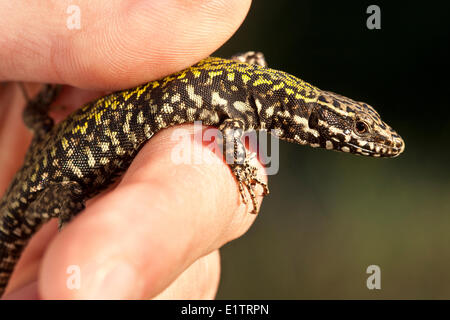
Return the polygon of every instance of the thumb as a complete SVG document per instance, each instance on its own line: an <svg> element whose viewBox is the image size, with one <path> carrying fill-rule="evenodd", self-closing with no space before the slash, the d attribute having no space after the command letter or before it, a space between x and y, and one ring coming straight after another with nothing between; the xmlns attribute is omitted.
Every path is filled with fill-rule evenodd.
<svg viewBox="0 0 450 320"><path fill-rule="evenodd" d="M0 62L0 81L11 80L40 82L63 83L83 88L114 89L129 87L175 72L194 63L210 54L226 41L236 30L243 20L249 8L250 0L167 1L145 0L126 1L122 0L100 0L96 1L80 0L75 6L63 1L51 1L47 2L31 1L22 2L12 1L0 1Z"/></svg>

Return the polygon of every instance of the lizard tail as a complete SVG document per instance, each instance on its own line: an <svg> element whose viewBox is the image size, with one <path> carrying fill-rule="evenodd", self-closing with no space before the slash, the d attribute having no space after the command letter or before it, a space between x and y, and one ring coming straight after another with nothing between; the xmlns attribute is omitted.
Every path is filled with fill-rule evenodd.
<svg viewBox="0 0 450 320"><path fill-rule="evenodd" d="M6 226L7 222L7 216L0 212L0 282L0 298L4 292L15 266L24 248L28 241L29 237L24 237L22 229ZM18 234L13 233L17 230ZM7 230L15 230L12 232Z"/></svg>

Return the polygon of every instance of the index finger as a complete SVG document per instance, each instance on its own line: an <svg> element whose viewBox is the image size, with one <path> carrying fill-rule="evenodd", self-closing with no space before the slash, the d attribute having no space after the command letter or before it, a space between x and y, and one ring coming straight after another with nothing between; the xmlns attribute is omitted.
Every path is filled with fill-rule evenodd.
<svg viewBox="0 0 450 320"><path fill-rule="evenodd" d="M175 129L171 128L162 131L150 140L139 153L117 188L96 200L57 236L50 245L43 261L40 280L40 293L43 298L98 298L133 299L154 297L170 284L184 270L196 260L220 247L225 243L243 234L255 219L255 215L249 214L251 206L242 205L236 181L228 166L222 161L196 163L194 152L191 163L174 163L173 150L176 145L185 150L195 150L195 142L191 139L173 140L172 135ZM66 285L68 275L66 271L69 265L77 265L80 271L81 285L80 290L69 290ZM200 152L211 152L204 147ZM255 162L261 173L263 168ZM186 124L183 128L193 128Z"/></svg>

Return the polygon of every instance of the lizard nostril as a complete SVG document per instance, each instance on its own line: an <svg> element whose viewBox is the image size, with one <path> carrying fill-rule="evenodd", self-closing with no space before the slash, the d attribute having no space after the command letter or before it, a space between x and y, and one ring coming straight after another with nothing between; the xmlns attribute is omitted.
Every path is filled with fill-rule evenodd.
<svg viewBox="0 0 450 320"><path fill-rule="evenodd" d="M404 151L405 145L404 141L399 137L394 137L393 141L393 145L398 152L398 154L402 153Z"/></svg>

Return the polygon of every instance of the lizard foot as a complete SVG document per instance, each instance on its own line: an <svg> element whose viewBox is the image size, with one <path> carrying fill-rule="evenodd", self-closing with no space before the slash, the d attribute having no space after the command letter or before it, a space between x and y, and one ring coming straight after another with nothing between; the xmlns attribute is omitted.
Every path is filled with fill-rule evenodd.
<svg viewBox="0 0 450 320"><path fill-rule="evenodd" d="M250 164L251 159L255 157L255 153L253 153L245 159L243 163L239 164L234 164L230 165L232 171L236 178L238 182L239 190L243 203L246 204L248 203L248 196L245 190L248 190L252 202L253 208L251 212L253 214L258 214L258 205L257 198L255 192L256 185L260 185L263 189L262 196L269 195L269 190L267 184L258 177L258 168Z"/></svg>

